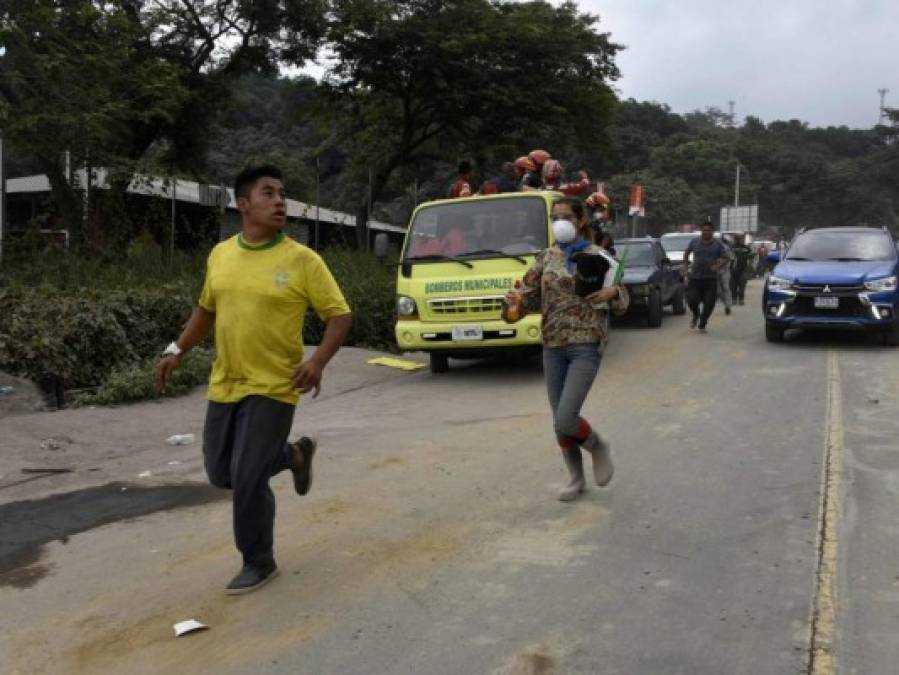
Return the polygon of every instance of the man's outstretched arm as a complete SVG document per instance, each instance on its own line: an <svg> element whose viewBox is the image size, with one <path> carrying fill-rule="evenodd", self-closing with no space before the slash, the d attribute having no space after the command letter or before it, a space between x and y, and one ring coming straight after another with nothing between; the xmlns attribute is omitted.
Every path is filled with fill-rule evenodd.
<svg viewBox="0 0 899 675"><path fill-rule="evenodd" d="M181 334L175 342L182 353L178 355L166 355L158 362L155 372L155 384L157 393L161 393L175 369L179 366L184 355L190 350L202 342L209 334L214 326L216 314L198 306L193 311Z"/></svg>

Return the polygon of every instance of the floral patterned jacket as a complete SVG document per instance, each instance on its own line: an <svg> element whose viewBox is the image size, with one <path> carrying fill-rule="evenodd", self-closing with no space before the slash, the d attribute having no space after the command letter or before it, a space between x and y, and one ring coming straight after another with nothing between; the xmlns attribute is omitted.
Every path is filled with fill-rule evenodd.
<svg viewBox="0 0 899 675"><path fill-rule="evenodd" d="M601 350L608 340L609 326L609 304L593 305L575 293L574 273L568 271L566 254L557 245L539 252L532 267L524 276L522 289L525 307L530 311L541 311L543 344L548 347L562 347L574 344L596 343ZM605 254L612 264L606 277L605 288L612 284L618 264L600 247L591 244L584 252L590 254ZM611 311L618 315L624 313L629 305L629 297L623 285L619 287L619 297L611 302Z"/></svg>

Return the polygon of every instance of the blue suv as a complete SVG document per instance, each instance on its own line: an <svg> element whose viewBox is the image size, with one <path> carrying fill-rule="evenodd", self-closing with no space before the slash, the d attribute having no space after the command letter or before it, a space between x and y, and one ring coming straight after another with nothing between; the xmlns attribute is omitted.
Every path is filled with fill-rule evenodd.
<svg viewBox="0 0 899 675"><path fill-rule="evenodd" d="M780 342L788 328L849 329L881 333L886 345L899 346L899 294L896 287L899 268L896 245L888 231L862 227L836 227L802 231L794 240L766 281L763 302L767 341Z"/></svg>

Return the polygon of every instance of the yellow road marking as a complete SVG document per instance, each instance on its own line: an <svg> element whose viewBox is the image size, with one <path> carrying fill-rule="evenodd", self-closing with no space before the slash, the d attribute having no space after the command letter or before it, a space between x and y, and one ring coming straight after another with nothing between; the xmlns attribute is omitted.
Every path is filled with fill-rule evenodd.
<svg viewBox="0 0 899 675"><path fill-rule="evenodd" d="M810 675L831 675L837 672L835 653L837 634L836 610L837 604L837 570L839 551L839 533L842 508L843 427L841 385L838 356L836 352L830 350L828 357L826 424L824 455L821 480L821 499L818 520L818 543L819 556L815 594L812 612L809 669Z"/></svg>

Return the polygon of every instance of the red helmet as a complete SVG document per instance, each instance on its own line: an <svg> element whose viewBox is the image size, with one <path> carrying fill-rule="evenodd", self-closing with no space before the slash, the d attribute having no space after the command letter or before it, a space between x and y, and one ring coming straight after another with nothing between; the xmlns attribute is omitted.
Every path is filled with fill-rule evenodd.
<svg viewBox="0 0 899 675"><path fill-rule="evenodd" d="M542 170L542 176L544 181L548 183L550 182L554 182L561 177L562 171L562 167L559 161L554 159L548 158L543 165Z"/></svg>
<svg viewBox="0 0 899 675"><path fill-rule="evenodd" d="M514 165L517 170L522 174L526 172L536 170L536 166L534 162L527 156L523 156L514 161Z"/></svg>
<svg viewBox="0 0 899 675"><path fill-rule="evenodd" d="M603 193L599 192L595 192L588 197L585 201L586 205L590 208L604 211L608 209L610 202L609 198Z"/></svg>
<svg viewBox="0 0 899 675"><path fill-rule="evenodd" d="M537 149L529 153L528 157L534 164L538 168L542 166L547 160L551 159L551 154L545 150Z"/></svg>

